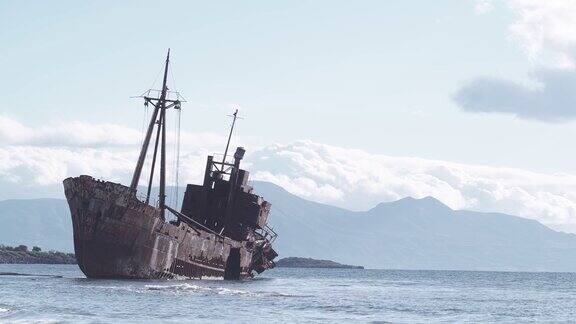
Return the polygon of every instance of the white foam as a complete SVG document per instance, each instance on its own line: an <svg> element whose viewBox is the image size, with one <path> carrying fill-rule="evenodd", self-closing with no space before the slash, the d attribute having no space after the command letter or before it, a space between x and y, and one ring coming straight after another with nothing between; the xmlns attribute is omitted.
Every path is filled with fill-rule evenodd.
<svg viewBox="0 0 576 324"><path fill-rule="evenodd" d="M12 320L8 323L24 323L29 324L27 323L44 324L54 324L61 323L61 321L60 320L52 319L21 319L17 320Z"/></svg>
<svg viewBox="0 0 576 324"><path fill-rule="evenodd" d="M109 290L121 291L136 292L141 292L139 291L141 290L134 286L92 286L90 287L95 288Z"/></svg>
<svg viewBox="0 0 576 324"><path fill-rule="evenodd" d="M252 293L247 291L237 290L225 288L220 287L222 288L217 288L217 290L218 294L229 295L252 295Z"/></svg>
<svg viewBox="0 0 576 324"><path fill-rule="evenodd" d="M10 312L9 311L11 310L9 309L0 307L0 313Z"/></svg>
<svg viewBox="0 0 576 324"><path fill-rule="evenodd" d="M225 279L223 277L213 276L203 276L202 275L201 280L211 280L220 281Z"/></svg>
<svg viewBox="0 0 576 324"><path fill-rule="evenodd" d="M201 287L196 285L185 283L181 284L171 285L145 285L146 289L151 290L160 290L165 291L163 290L172 291L183 291L188 290L197 291L206 290L210 290L210 288Z"/></svg>
<svg viewBox="0 0 576 324"><path fill-rule="evenodd" d="M271 296L274 297L301 297L303 296L293 294L285 293L273 292L268 294Z"/></svg>
<svg viewBox="0 0 576 324"><path fill-rule="evenodd" d="M222 287L217 287L213 288L209 287L204 287L192 284L186 283L181 284L169 285L147 285L145 286L147 290L166 291L184 291L201 292L205 292L217 294L222 295L251 295L252 293L247 291L231 289Z"/></svg>

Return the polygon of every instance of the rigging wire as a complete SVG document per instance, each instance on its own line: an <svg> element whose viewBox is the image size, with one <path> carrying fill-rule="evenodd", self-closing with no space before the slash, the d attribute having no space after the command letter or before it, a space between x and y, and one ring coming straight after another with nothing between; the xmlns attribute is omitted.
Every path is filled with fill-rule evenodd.
<svg viewBox="0 0 576 324"><path fill-rule="evenodd" d="M174 107L176 111L174 119L174 127L173 144L172 159L171 163L172 167L171 181L173 185L169 190L170 198L170 202L172 206L177 207L179 199L179 175L180 155L181 133L181 109L179 105ZM169 67L168 72L171 78L173 85L174 92L177 96L174 100L179 100L180 96L177 91L176 84L173 72L172 63L173 62L169 62Z"/></svg>
<svg viewBox="0 0 576 324"><path fill-rule="evenodd" d="M175 193L176 204L178 203L179 197L179 173L180 155L181 133L181 108L177 109L177 135L176 140L177 144L176 155L176 164L175 173L176 171L175 180L175 187L176 195Z"/></svg>
<svg viewBox="0 0 576 324"><path fill-rule="evenodd" d="M175 175L176 169L175 171L175 166L176 144L177 146L176 139L176 135L177 131L176 126L176 115L174 118L174 131L172 141L173 139L173 148L171 156L171 164L172 168L171 179L172 186L170 189L170 201L171 205L177 208L177 197L174 197L174 192L175 190L174 185ZM172 60L169 64L169 68L168 73L172 81L174 92L176 90L173 73L173 63Z"/></svg>
<svg viewBox="0 0 576 324"><path fill-rule="evenodd" d="M145 133L146 123L148 120L148 115L149 109L147 105L145 105L144 108L143 116L141 126L141 136L140 147L143 145L145 137Z"/></svg>
<svg viewBox="0 0 576 324"><path fill-rule="evenodd" d="M163 68L164 70L164 65L162 64L157 74L156 75L156 76L149 89L153 89L159 77L162 72Z"/></svg>
<svg viewBox="0 0 576 324"><path fill-rule="evenodd" d="M141 148L144 144L145 139L146 135L146 131L145 131L147 127L146 125L148 121L149 115L149 109L148 105L144 105L144 110L142 114L141 132L140 133L141 136L140 141L140 146ZM149 153L148 151L146 154L146 160L147 160ZM138 186L136 189L138 193Z"/></svg>
<svg viewBox="0 0 576 324"><path fill-rule="evenodd" d="M180 148L181 110L176 108L176 113L174 119L173 151L172 152L172 169L171 180L174 188L170 188L172 195L170 201L174 207L177 205L179 200L179 170Z"/></svg>
<svg viewBox="0 0 576 324"><path fill-rule="evenodd" d="M170 159L171 157L171 167L170 180L171 186L169 187L170 197L169 201L172 206L177 207L175 202L174 195L174 178L175 172L174 167L175 169L176 139L175 141L176 135L176 127L174 127L174 129L171 140L172 140L172 149ZM173 125L176 125L175 121Z"/></svg>
<svg viewBox="0 0 576 324"><path fill-rule="evenodd" d="M170 163L174 169L169 176L173 186L168 186L168 192L164 193L169 197L169 201L175 208L179 200L179 175L180 155L181 133L181 110L180 105L174 106L176 112L174 122L174 131L173 144L174 148L171 155L171 159ZM176 98L173 100L185 100L176 90L176 84L173 72L172 71L172 62L169 62L168 70L168 74L170 74L174 89L172 92L176 94ZM149 108L146 104L145 108L144 117L142 123L142 134L141 145L143 145L145 124L149 116ZM157 74L150 88L147 92L154 91L153 88L163 70L162 67ZM167 119L164 117L163 126L159 125L156 127L162 127L167 128ZM169 99L169 93L167 93L166 99ZM147 152L147 158L150 153L151 152Z"/></svg>
<svg viewBox="0 0 576 324"><path fill-rule="evenodd" d="M173 206L177 206L179 199L179 193L180 189L179 186L180 164L180 134L181 118L182 110L179 106L175 106L176 114L174 120L174 144L175 148L174 151L175 157L173 161L174 163L174 187L173 202ZM174 99L178 100L180 99L180 95L176 86L176 80L174 77L174 69L172 68L173 62L170 62L170 69L168 72L172 80L172 84L177 97Z"/></svg>
<svg viewBox="0 0 576 324"><path fill-rule="evenodd" d="M170 67L169 72L170 75L173 83L173 87L175 94L176 92L177 98L174 99L179 99L178 97L179 95L177 89L175 80L173 72L172 73L173 69L172 66L173 62L169 62Z"/></svg>
<svg viewBox="0 0 576 324"><path fill-rule="evenodd" d="M141 128L141 132L140 147L143 147L146 131L145 133L146 126L148 119L150 116L150 110L149 106L146 101L144 105L144 110ZM142 95L144 97L147 92L149 96L151 89L152 91L163 69L163 64L158 71L155 78L150 87L149 90L145 91ZM150 154L147 150L145 160L148 160L148 158Z"/></svg>

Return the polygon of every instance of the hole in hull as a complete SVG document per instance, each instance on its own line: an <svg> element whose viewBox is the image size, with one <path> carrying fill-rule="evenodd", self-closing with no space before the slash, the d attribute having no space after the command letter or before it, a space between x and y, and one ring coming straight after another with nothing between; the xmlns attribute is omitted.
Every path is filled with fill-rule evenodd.
<svg viewBox="0 0 576 324"><path fill-rule="evenodd" d="M231 248L229 255L226 262L226 266L225 270L224 279L229 280L239 280L241 271L240 260L240 248Z"/></svg>

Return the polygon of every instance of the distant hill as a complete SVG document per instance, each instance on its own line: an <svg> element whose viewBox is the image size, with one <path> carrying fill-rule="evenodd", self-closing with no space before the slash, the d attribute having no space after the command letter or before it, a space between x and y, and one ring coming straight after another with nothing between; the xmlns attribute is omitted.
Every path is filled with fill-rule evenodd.
<svg viewBox="0 0 576 324"><path fill-rule="evenodd" d="M64 199L12 199L8 200L0 201L0 244L11 245L15 246L22 244L30 246L38 246L45 250L53 249L60 251L73 252L72 227L68 205Z"/></svg>
<svg viewBox="0 0 576 324"><path fill-rule="evenodd" d="M48 251L48 252L37 250L30 250L26 248L22 249L19 247L13 248L15 247L4 246L0 245L0 264L4 263L19 264L75 264L76 260L73 253L66 253L55 251Z"/></svg>
<svg viewBox="0 0 576 324"><path fill-rule="evenodd" d="M318 268L341 269L363 269L363 266L357 266L341 264L330 260L321 260L309 258L293 257L286 257L288 258L283 258L275 262L277 267L296 268Z"/></svg>
<svg viewBox="0 0 576 324"><path fill-rule="evenodd" d="M362 265L369 268L408 269L498 270L521 271L576 271L576 235L554 231L536 221L504 214L453 210L431 197L421 199L405 198L395 202L383 203L365 212L355 212L302 199L287 192L282 188L271 183L257 182L254 187L273 204L270 223L280 235L275 245L281 256L299 256L335 260L342 263Z"/></svg>
<svg viewBox="0 0 576 324"><path fill-rule="evenodd" d="M369 268L410 269L495 270L524 271L576 271L576 235L554 231L535 221L499 213L484 213L468 211L455 211L433 198L416 199L407 198L394 202L382 203L367 211L355 212L302 199L271 183L254 182L255 190L273 204L270 225L280 234L275 246L281 257L296 256L333 260L344 263L362 265ZM9 200L0 202L0 244L38 246L45 250L52 249L69 252L73 251L70 216L65 200L51 199L35 199L31 200Z"/></svg>

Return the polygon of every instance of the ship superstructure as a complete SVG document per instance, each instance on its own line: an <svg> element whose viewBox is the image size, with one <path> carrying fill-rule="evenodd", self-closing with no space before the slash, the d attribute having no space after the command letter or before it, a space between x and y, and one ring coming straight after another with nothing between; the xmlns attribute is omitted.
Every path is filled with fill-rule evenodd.
<svg viewBox="0 0 576 324"><path fill-rule="evenodd" d="M277 235L266 223L272 205L254 193L248 182L249 173L239 167L246 151L241 147L236 148L232 162L227 159L229 144L237 114L235 111L223 159L216 160L213 156L208 156L202 185L187 184L180 212L166 203L166 114L169 109L180 110L183 101L178 93L171 93L166 86L170 57L169 51L165 63L162 89L158 91L148 91L143 96L146 106L151 105L153 109L130 186L104 181L85 175L64 179L64 187L72 218L75 252L79 267L88 278L191 278L218 277L228 279L238 279L250 277L274 266L273 260L277 255L271 245ZM153 136L155 135L149 179L145 197L139 197L137 190ZM157 205L150 204L155 168L159 154L159 192ZM175 220L167 221L167 211L175 216Z"/></svg>

